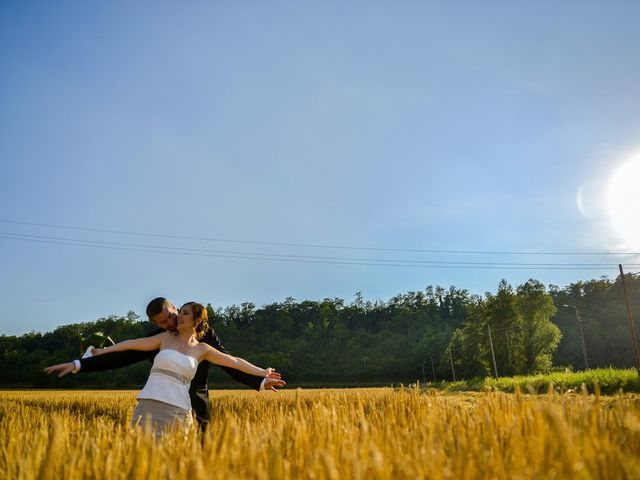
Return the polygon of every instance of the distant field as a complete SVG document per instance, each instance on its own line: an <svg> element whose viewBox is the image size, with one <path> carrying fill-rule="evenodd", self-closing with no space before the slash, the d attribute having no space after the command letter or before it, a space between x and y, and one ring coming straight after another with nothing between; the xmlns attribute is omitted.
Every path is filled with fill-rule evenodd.
<svg viewBox="0 0 640 480"><path fill-rule="evenodd" d="M640 393L640 378L636 369L619 369L608 368L604 369L595 369L578 372L560 372L536 375L477 379L437 384L438 387L449 391L477 391L496 390L508 392L514 392L518 387L522 392L545 393L551 388L560 393L571 391L580 391L585 390L592 393L613 394L620 392L631 393Z"/></svg>
<svg viewBox="0 0 640 480"><path fill-rule="evenodd" d="M114 479L174 478L197 479L221 478L278 479L371 479L422 478L473 479L554 478L589 479L640 478L640 395L598 396L578 393L538 395L494 393L443 393L432 390L378 388L372 389L282 391L277 394L230 391L212 391L214 419L202 443L194 431L188 436L173 433L158 441L127 426L135 403L135 392L123 391L0 391L0 478Z"/></svg>

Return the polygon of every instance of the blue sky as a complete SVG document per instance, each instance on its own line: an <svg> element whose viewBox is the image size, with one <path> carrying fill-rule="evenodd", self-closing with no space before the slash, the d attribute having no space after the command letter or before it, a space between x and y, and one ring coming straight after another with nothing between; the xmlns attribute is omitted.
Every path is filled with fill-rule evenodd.
<svg viewBox="0 0 640 480"><path fill-rule="evenodd" d="M530 278L562 286L575 281L615 275L619 261L638 271L638 256L514 255L410 252L294 246L290 244L417 250L526 252L599 252L640 251L639 228L615 229L606 198L614 172L640 154L640 41L637 34L640 6L637 2L345 2L116 2L4 2L0 6L0 300L6 307L0 314L0 334L18 334L135 310L141 315L148 300L162 294L179 303L192 299L221 306L248 301L261 305L293 297L299 300L341 297L350 302L358 290L369 300L385 300L398 293L423 289L428 285L455 286L479 294L494 290L502 277L516 286ZM387 265L399 261L518 263L519 268L455 268L450 264L415 267L314 263L310 257L383 259ZM607 269L534 268L523 263L607 263ZM107 233L94 230L289 244L273 245ZM298 262L245 258L263 255L287 255ZM172 254L147 252L151 246L178 248ZM222 258L211 252L242 252L241 258ZM105 249L77 245L87 242L112 242ZM41 225L94 229L76 231Z"/></svg>

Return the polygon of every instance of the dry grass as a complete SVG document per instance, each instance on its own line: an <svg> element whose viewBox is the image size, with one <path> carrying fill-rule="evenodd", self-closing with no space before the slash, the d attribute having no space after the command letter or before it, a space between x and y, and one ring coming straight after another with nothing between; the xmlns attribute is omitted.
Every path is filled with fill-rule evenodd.
<svg viewBox="0 0 640 480"><path fill-rule="evenodd" d="M214 418L202 443L195 432L186 437L174 432L159 441L127 426L135 403L135 392L0 392L0 479L89 479L204 478L351 479L441 478L456 479L486 478L507 479L530 478L612 479L617 478L640 478L640 397L631 395L607 397L579 394L530 396L517 393L447 394L404 389L286 391L277 394L246 392L212 392Z"/></svg>

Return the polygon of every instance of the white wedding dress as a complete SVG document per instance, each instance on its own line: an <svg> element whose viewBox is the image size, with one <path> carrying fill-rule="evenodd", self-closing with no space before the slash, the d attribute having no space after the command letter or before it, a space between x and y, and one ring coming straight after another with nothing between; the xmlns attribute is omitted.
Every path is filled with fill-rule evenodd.
<svg viewBox="0 0 640 480"><path fill-rule="evenodd" d="M198 362L196 358L172 349L163 349L156 355L148 380L138 396L138 404L134 412L132 420L133 425L140 424L144 425L149 422L156 436L160 436L164 430L175 425L188 429L193 425L189 392L190 384L197 370Z"/></svg>

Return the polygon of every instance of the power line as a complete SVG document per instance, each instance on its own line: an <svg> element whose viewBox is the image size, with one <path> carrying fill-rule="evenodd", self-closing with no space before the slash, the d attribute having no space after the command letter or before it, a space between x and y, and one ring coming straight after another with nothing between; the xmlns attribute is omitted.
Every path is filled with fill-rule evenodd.
<svg viewBox="0 0 640 480"><path fill-rule="evenodd" d="M356 261L360 259L352 259L355 261L341 261L323 260L319 257L299 258L283 255L279 258L267 256L254 256L263 254L248 253L242 254L208 253L169 247L145 246L133 246L136 244L119 244L115 242L103 242L79 240L56 240L55 237L31 238L25 235L0 233L0 239L23 241L60 245L86 247L106 249L193 256L253 260L282 261L286 262L347 265L422 268L467 269L541 270L616 270L617 266L611 265L607 267L601 266L597 267L579 266L583 264L546 264L493 264L489 263L481 264L474 264L470 262L444 262L438 263L430 262L410 264L400 263L371 263L371 261ZM390 260L377 260L377 262L387 262Z"/></svg>
<svg viewBox="0 0 640 480"><path fill-rule="evenodd" d="M557 255L578 256L582 255L589 256L617 256L640 255L640 252L556 252L497 251L463 250L421 249L386 248L336 245L310 244L301 243L254 241L208 237L188 236L158 233L152 233L96 228L81 227L0 219L1 223L80 231L136 236L217 242L275 246L354 250L400 252L423 253L458 254L466 254L513 255Z"/></svg>
<svg viewBox="0 0 640 480"><path fill-rule="evenodd" d="M345 261L398 263L415 264L471 265L486 266L508 266L531 267L612 267L611 263L533 263L511 262L478 262L456 261L418 260L386 259L372 258L350 257L311 256L305 255L264 253L258 252L230 251L199 249L153 245L89 240L61 237L21 234L0 231L0 235L10 236L19 239L40 239L67 242L79 242L83 244L92 244L125 247L129 247L198 253L211 253L225 255L255 255L276 258L289 258L313 260L322 260ZM627 264L631 266L640 266L640 264Z"/></svg>

